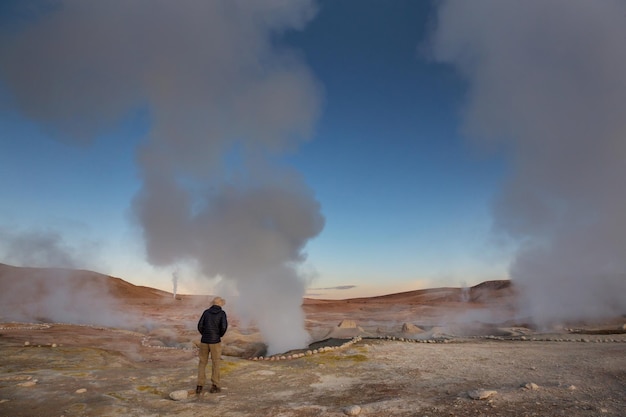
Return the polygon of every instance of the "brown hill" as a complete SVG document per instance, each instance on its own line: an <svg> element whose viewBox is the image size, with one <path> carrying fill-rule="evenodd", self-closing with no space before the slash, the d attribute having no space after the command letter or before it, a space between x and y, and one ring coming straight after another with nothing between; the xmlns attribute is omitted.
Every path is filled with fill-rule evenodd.
<svg viewBox="0 0 626 417"><path fill-rule="evenodd" d="M475 303L491 299L514 296L514 288L510 280L495 280L484 282L472 287L466 288L446 287L416 290L371 297L356 298L341 300L305 299L305 305L327 305L337 303L362 304L384 304L421 305L464 302L471 302Z"/></svg>
<svg viewBox="0 0 626 417"><path fill-rule="evenodd" d="M171 297L170 293L160 290L143 286L137 286L118 278L91 271L59 268L16 267L0 263L0 284L4 293L19 290L40 295L47 290L53 288L61 288L75 290L96 289L119 299L160 299L167 296ZM19 297L17 293L13 293L13 297Z"/></svg>
<svg viewBox="0 0 626 417"><path fill-rule="evenodd" d="M146 305L153 304L171 295L166 292L151 288L136 286L121 279L90 271L54 268L15 267L0 263L0 321L37 322L57 322L79 324L89 324L118 327L128 327L130 323L129 317L138 315L130 312L130 307L141 304Z"/></svg>
<svg viewBox="0 0 626 417"><path fill-rule="evenodd" d="M181 296L174 300L171 293L148 287L134 285L118 278L90 271L55 268L18 267L0 264L0 321L29 321L86 323L110 326L128 325L129 317L144 317L157 315L169 320L181 319L181 309L190 308L188 320L207 305L207 296ZM509 280L485 282L470 288L454 288L448 287L418 290L372 297L337 300L303 299L303 309L307 316L323 315L327 320L339 322L344 319L377 321L381 319L392 319L408 323L416 317L426 320L431 316L439 315L442 309L454 314L486 307L513 306L514 288ZM234 306L237 301L233 299L230 305Z"/></svg>
<svg viewBox="0 0 626 417"><path fill-rule="evenodd" d="M0 263L0 285L5 293L20 289L28 293L39 293L43 290L55 287L67 287L67 289L79 290L94 286L99 290L118 299L161 299L165 297L172 297L172 293L145 286L137 286L119 278L98 273L93 271L56 268L18 267ZM512 296L514 288L510 280L496 280L484 282L469 288L446 287L416 290L371 297L365 297L340 300L329 300L304 298L303 305L331 305L336 303L361 304L389 304L420 305L462 302L479 302L484 300Z"/></svg>

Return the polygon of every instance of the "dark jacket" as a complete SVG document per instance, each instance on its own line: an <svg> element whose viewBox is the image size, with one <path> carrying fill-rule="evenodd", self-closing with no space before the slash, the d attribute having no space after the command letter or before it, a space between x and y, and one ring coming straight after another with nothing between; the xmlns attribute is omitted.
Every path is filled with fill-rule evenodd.
<svg viewBox="0 0 626 417"><path fill-rule="evenodd" d="M220 306L214 305L204 311L197 325L198 330L202 335L201 342L210 344L221 343L221 338L226 332L228 326L226 314Z"/></svg>

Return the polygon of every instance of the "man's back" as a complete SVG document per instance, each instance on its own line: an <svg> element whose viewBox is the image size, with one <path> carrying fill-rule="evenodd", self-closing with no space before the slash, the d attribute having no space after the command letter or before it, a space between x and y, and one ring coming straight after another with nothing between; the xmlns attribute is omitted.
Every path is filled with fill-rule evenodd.
<svg viewBox="0 0 626 417"><path fill-rule="evenodd" d="M221 342L221 338L225 333L228 326L226 314L221 307L217 305L213 305L208 309L204 311L198 323L198 330L202 335L201 342L206 343L213 344Z"/></svg>

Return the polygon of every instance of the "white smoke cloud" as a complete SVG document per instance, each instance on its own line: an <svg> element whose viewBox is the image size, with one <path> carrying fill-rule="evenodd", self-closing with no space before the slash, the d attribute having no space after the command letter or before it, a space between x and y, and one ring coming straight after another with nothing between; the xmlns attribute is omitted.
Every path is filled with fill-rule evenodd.
<svg viewBox="0 0 626 417"><path fill-rule="evenodd" d="M84 240L77 245L70 244L58 230L52 229L36 229L22 230L10 227L0 226L0 251L3 255L3 261L13 265L22 266L68 268L83 268L99 264L99 253L100 249L98 243Z"/></svg>
<svg viewBox="0 0 626 417"><path fill-rule="evenodd" d="M0 321L54 322L95 325L129 328L135 328L141 324L139 318L122 311L117 300L109 294L105 276L94 273L58 268L17 268L0 264L0 282L2 289L0 293Z"/></svg>
<svg viewBox="0 0 626 417"><path fill-rule="evenodd" d="M318 113L320 94L315 79L296 54L280 46L277 41L284 31L301 29L316 13L311 1L274 0L162 1L125 1L87 2L80 0L62 0L32 23L0 38L0 52L4 58L0 70L23 114L40 122L61 139L86 144L137 109L148 107L153 125L138 154L137 162L142 185L132 204L145 239L148 260L155 265L164 266L189 261L198 263L207 277L220 276L235 283L240 296L246 300L268 342L270 351L302 346L306 343L300 306L305 286L297 267L305 258L304 245L321 231L324 223L317 200L298 174L277 163L278 157L308 138Z"/></svg>
<svg viewBox="0 0 626 417"><path fill-rule="evenodd" d="M12 231L5 228L0 228L0 247L2 248L6 261L16 265L25 266L50 266L72 268L76 266L76 261L73 254L73 250L63 241L62 237L58 232L50 230Z"/></svg>
<svg viewBox="0 0 626 417"><path fill-rule="evenodd" d="M494 226L518 241L521 247L510 269L511 277L525 290L529 311L539 322L548 323L560 320L602 317L626 312L626 188L626 46L626 2L614 0L595 2L582 0L474 1L470 2L453 0L441 3L431 45L436 60L455 65L468 82L465 128L468 135L486 142L500 144L510 153L511 173L494 206Z"/></svg>

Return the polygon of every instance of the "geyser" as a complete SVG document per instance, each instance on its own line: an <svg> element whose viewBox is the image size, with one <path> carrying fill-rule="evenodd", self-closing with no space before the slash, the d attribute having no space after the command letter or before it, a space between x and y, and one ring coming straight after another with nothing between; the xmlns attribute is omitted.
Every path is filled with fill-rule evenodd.
<svg viewBox="0 0 626 417"><path fill-rule="evenodd" d="M313 3L307 0L286 2L233 0L158 2L144 0L93 2L62 0L16 27L13 34L0 38L0 52L3 57L0 72L25 115L44 124L63 141L88 143L103 133L114 130L122 120L143 107L149 111L151 126L138 151L137 164L141 186L131 205L146 243L147 259L154 265L167 266L189 261L208 277L220 276L234 285L252 317L256 320L272 351L306 345L301 301L306 287L297 269L305 258L304 245L321 231L324 223L317 200L302 178L282 163L280 157L308 138L317 115L320 97L315 79L296 54L279 45L281 33L302 28L315 14Z"/></svg>
<svg viewBox="0 0 626 417"><path fill-rule="evenodd" d="M518 2L450 0L441 3L431 44L435 60L454 65L467 81L467 105L465 109L465 134L484 142L502 143L512 170L494 205L493 215L496 230L514 239L519 248L510 269L511 277L526 296L524 308L541 324L586 318L601 318L626 312L626 202L626 105L626 23L626 4L622 1L585 1L533 0Z"/></svg>

